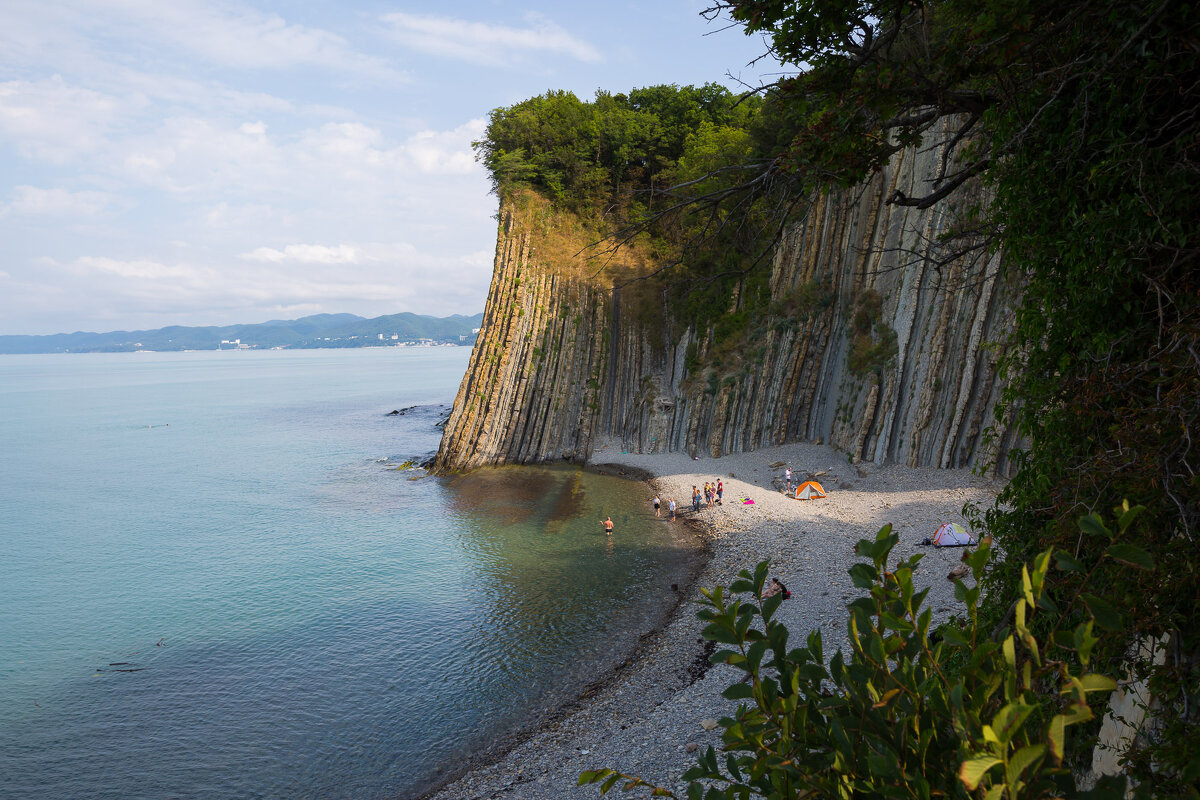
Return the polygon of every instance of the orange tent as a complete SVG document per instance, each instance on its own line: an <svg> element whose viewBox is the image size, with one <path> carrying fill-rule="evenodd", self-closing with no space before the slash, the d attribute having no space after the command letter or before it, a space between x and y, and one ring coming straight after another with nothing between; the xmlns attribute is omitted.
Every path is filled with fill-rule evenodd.
<svg viewBox="0 0 1200 800"><path fill-rule="evenodd" d="M822 486L816 481L805 481L798 486L795 491L795 498L799 500L817 499L826 497L826 493Z"/></svg>

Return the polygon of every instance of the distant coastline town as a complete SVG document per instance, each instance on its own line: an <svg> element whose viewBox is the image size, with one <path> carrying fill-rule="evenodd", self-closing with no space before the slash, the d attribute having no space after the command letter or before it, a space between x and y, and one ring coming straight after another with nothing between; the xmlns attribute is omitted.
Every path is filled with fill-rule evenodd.
<svg viewBox="0 0 1200 800"><path fill-rule="evenodd" d="M172 326L153 330L67 333L46 335L0 335L0 354L127 352L171 352L205 350L262 350L391 347L444 347L473 345L480 331L482 315L438 317L403 313L368 319L351 314L320 314L293 320L276 320L255 324L203 327Z"/></svg>
<svg viewBox="0 0 1200 800"><path fill-rule="evenodd" d="M480 328L473 328L470 335L460 334L457 342L448 340L436 340L429 338L423 338L400 340L399 334L393 334L389 337L382 333L377 334L375 340L368 336L352 335L348 337L325 337L298 345L276 345L261 349L257 344L242 342L241 339L221 340L217 350L229 350L268 349L274 350L331 347L450 347L473 343L479 332ZM138 347L143 346L137 342Z"/></svg>

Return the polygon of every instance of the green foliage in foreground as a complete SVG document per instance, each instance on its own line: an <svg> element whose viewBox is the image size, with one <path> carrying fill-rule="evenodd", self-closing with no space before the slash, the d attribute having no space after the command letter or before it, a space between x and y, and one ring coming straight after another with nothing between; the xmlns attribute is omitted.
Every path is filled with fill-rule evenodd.
<svg viewBox="0 0 1200 800"><path fill-rule="evenodd" d="M868 559L849 570L855 585L868 593L848 605L849 654L838 650L827 660L819 631L811 633L803 646L789 649L789 630L775 619L782 596L762 597L769 567L765 561L726 588L705 589L700 617L708 623L703 636L725 647L711 657L745 674L723 693L729 699L742 700L734 717L722 719L724 757L710 747L687 774L689 800L728 798L982 798L986 800L1048 798L1117 798L1123 796L1125 781L1108 779L1089 791L1076 790L1072 759L1082 748L1068 741L1072 727L1094 718L1093 702L1117 687L1113 678L1092 671L1092 653L1099 640L1096 613L1078 595L1062 606L1047 591L1054 553L1045 550L1021 574L1011 623L992 631L979 615L980 582L993 554L989 543L963 555L977 586L955 580L955 595L965 608L964 615L933 629L931 610L923 607L928 589L916 590L912 577L922 555L886 566L898 538L886 525L873 540L860 540L855 551ZM1143 508L1124 505L1111 528L1096 516L1080 520L1080 531L1099 530L1110 544L1102 560L1154 569L1148 554L1122 538ZM652 796L677 797L672 791L608 769L581 773L580 784L599 784L603 794L619 783L624 789L649 788ZM1097 565L1058 558L1060 570L1089 576ZM1049 633L1036 635L1035 627L1048 627Z"/></svg>

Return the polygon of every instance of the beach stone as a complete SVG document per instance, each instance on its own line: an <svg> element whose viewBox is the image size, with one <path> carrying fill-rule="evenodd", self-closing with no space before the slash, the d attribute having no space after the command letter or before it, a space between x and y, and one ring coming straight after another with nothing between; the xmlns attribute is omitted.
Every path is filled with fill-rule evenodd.
<svg viewBox="0 0 1200 800"><path fill-rule="evenodd" d="M694 753L699 749L699 745L695 742L688 742L685 746L686 752L690 753Z"/></svg>
<svg viewBox="0 0 1200 800"><path fill-rule="evenodd" d="M704 730L709 731L716 729L719 725L717 719L707 718L702 720L700 724Z"/></svg>

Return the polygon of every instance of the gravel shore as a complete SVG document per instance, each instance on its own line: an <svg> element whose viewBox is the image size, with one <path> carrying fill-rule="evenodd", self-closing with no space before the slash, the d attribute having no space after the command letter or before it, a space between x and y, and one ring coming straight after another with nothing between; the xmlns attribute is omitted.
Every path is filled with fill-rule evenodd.
<svg viewBox="0 0 1200 800"><path fill-rule="evenodd" d="M594 465L612 464L651 474L665 506L671 496L690 517L690 488L719 478L724 481L724 504L697 513L711 553L690 596L698 599L700 586L728 585L738 572L770 558L772 574L793 592L777 614L798 640L815 628L822 629L827 654L845 645L845 603L857 596L846 570L855 562L854 544L890 522L900 537L893 560L919 551L925 554L916 582L932 587L927 603L940 618L955 609L952 584L945 575L960 562L961 550L924 547L918 544L944 522L964 522L960 513L965 502L990 503L1003 484L962 471L849 464L845 455L825 446L797 444L696 461L683 454L627 454L611 443L594 452ZM599 798L599 788L576 786L580 771L609 766L684 793L678 777L695 762L694 749L720 746L719 729L705 730L737 706L720 694L740 674L720 665L702 672L707 658L694 603L684 602L662 631L646 639L628 666L611 681L514 746L495 762L472 770L430 796L435 800ZM781 462L790 466L799 481L813 472L829 494L824 500L798 501L782 494L772 483L784 473ZM646 796L645 790L622 796Z"/></svg>

